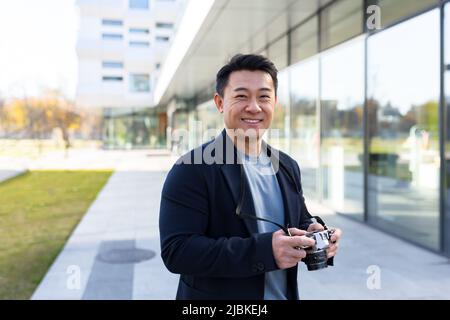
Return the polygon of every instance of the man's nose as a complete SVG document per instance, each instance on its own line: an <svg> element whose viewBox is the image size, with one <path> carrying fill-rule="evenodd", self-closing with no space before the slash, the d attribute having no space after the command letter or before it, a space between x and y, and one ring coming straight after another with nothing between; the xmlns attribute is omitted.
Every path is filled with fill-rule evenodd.
<svg viewBox="0 0 450 320"><path fill-rule="evenodd" d="M261 112L262 109L261 108L258 103L256 99L250 99L250 100L246 108L246 111L254 113Z"/></svg>

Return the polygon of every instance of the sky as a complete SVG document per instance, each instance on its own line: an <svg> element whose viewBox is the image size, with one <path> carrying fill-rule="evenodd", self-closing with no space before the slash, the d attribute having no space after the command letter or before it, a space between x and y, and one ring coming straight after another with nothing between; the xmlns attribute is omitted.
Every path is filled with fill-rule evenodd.
<svg viewBox="0 0 450 320"><path fill-rule="evenodd" d="M78 15L74 0L0 0L0 97L37 96L44 88L60 89L68 98L73 98L75 94L77 71L76 40L78 25Z"/></svg>

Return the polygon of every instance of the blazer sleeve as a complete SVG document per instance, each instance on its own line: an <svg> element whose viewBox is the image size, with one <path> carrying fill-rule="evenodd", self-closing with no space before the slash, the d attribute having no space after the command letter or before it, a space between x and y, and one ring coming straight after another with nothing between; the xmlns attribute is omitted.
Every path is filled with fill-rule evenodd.
<svg viewBox="0 0 450 320"><path fill-rule="evenodd" d="M231 277L236 278L253 276L278 269L272 252L272 233L266 233L254 234L247 238L237 237L225 237L213 238L206 235L209 216L209 207L208 192L201 165L194 165L183 164L174 166L167 176L162 192L159 222L162 260L170 272L180 274L215 277Z"/></svg>

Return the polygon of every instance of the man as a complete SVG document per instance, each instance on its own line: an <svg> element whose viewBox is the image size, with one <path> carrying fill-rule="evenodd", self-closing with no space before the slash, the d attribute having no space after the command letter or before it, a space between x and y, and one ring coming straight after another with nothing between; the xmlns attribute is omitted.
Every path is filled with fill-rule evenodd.
<svg viewBox="0 0 450 320"><path fill-rule="evenodd" d="M217 74L214 101L219 112L223 113L225 128L220 135L213 140L183 156L170 171L163 187L160 211L161 256L170 272L181 274L176 299L255 299L298 300L297 275L298 264L306 255L304 248L314 245L314 240L305 236L306 231L324 230L322 225L313 222L305 204L301 186L300 170L296 162L283 152L273 149L262 140L263 133L270 127L277 99L277 70L271 61L259 55L236 55ZM336 253L341 231L335 228L330 247L327 251L328 264L332 265L332 258ZM282 227L289 225L289 236ZM255 216L266 220L256 220Z"/></svg>

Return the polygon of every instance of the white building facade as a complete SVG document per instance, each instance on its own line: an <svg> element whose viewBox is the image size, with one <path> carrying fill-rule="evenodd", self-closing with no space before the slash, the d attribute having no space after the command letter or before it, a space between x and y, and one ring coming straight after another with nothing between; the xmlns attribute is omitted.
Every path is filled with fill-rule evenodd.
<svg viewBox="0 0 450 320"><path fill-rule="evenodd" d="M143 109L152 110L153 102L153 90L179 20L183 12L185 0L77 0L80 20L77 45L78 67L78 81L76 99L79 106L100 108L104 116L104 135L105 143L113 147L126 147L130 142L134 145L148 145L151 139L149 130L155 130L155 119L133 119L133 113ZM160 120L165 128L164 117L155 112L148 114L156 119L156 125ZM123 120L117 119L118 115Z"/></svg>

